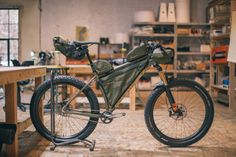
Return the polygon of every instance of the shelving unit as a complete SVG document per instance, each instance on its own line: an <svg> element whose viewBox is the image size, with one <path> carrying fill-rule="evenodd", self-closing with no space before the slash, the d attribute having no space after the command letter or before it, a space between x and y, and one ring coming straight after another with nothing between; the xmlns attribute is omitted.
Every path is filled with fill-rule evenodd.
<svg viewBox="0 0 236 157"><path fill-rule="evenodd" d="M209 33L210 25L206 23L165 23L156 22L152 23L134 23L133 27L140 28L144 26L153 27L153 32L145 32L139 31L141 32L136 32L131 36L132 42L131 46L133 47L138 46L141 42L152 41L157 41L161 42L164 46L173 48L175 52L173 64L169 64L166 70L167 73L176 77L180 77L189 79L190 78L194 79L196 77L203 79L207 79L204 87L209 88L209 77L210 69L209 71L210 50L202 52L200 50L200 46L202 43L202 41L209 46L210 42ZM185 58L191 58L192 62L195 67L180 67L180 60ZM181 45L181 41L186 41L182 45L186 46L186 43L189 47L189 51L178 51L178 47ZM145 73L151 76L157 74L155 69L151 74L149 71ZM185 29L186 33L180 34L178 29ZM199 82L201 83L205 81ZM200 65L201 63L202 67ZM194 32L195 29L195 34Z"/></svg>
<svg viewBox="0 0 236 157"><path fill-rule="evenodd" d="M227 62L226 58L227 58L228 47L230 39L230 24L231 10L230 12L231 5L231 1L229 0L217 0L209 3L210 18L211 24L211 46L212 50L211 54L211 58L210 81L211 79L210 86L210 92L213 98L217 101L226 105L229 105L230 86L225 83L224 86L222 81L226 82L231 81L230 78L230 73L231 65ZM222 32L218 34L214 34L214 31L218 31L222 29ZM221 10L217 9L221 7ZM226 30L224 32L223 29L224 29Z"/></svg>
<svg viewBox="0 0 236 157"><path fill-rule="evenodd" d="M223 35L215 36L211 37L211 40L220 40L229 39L230 38L230 34L221 34ZM213 28L213 25L212 26Z"/></svg>
<svg viewBox="0 0 236 157"><path fill-rule="evenodd" d="M177 73L184 73L188 74L193 73L201 73L199 74L204 73L208 73L211 71L209 70L177 70Z"/></svg>
<svg viewBox="0 0 236 157"><path fill-rule="evenodd" d="M108 44L102 44L99 46L99 50L98 50L99 52L97 58L100 59L112 59L123 58L127 55L126 54L125 52L121 52L124 47L124 45L120 43L110 43ZM130 48L129 44L125 44L126 51L127 53L130 49Z"/></svg>
<svg viewBox="0 0 236 157"><path fill-rule="evenodd" d="M208 56L211 54L208 52L200 52L202 53L196 52L177 52L177 55L191 55L204 56L204 55Z"/></svg>
<svg viewBox="0 0 236 157"><path fill-rule="evenodd" d="M133 37L173 37L176 35L172 34L167 34L159 33L155 33L153 34L141 34L133 35Z"/></svg>
<svg viewBox="0 0 236 157"><path fill-rule="evenodd" d="M191 79L192 79L198 82L207 88L209 88L209 76L210 72L209 68L210 64L209 62L210 56L210 48L209 50L210 40L209 35L210 25L206 23L193 23L185 24L181 23L183 24L177 24L176 29L177 29L176 33L177 37L177 49L175 62L176 64L176 77L180 78Z"/></svg>
<svg viewBox="0 0 236 157"><path fill-rule="evenodd" d="M227 87L223 87L223 85L212 85L212 88L216 88L215 89L228 91L228 88Z"/></svg>

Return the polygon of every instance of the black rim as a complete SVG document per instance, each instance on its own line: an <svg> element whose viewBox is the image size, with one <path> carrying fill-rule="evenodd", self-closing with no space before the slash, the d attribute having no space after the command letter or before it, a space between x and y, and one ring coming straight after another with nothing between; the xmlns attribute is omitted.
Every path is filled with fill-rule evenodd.
<svg viewBox="0 0 236 157"><path fill-rule="evenodd" d="M46 138L50 139L51 135L51 133L48 129L42 122L39 116L39 112L36 112L39 110L39 106L35 106L37 107L34 107L34 115L36 123L36 127L40 127L40 130L45 130L42 132L44 132L43 134L47 136ZM82 130L77 133L73 135L64 137L58 136L54 136L55 140L59 140L62 141L66 139L77 138L79 135L80 137L84 136L83 133L87 131L85 130L88 130L90 125L93 125L90 123L95 123L89 120L96 121L96 118L91 118L90 116L87 123ZM36 104L39 104L39 102L42 98L42 97L45 93L46 90L47 92L50 88L50 82L48 82L48 85L43 90L36 98ZM77 85L73 84L70 82L63 82L55 81L55 85L61 85L65 84L70 85L76 88L80 89ZM87 96L87 92L86 91L82 92ZM88 98L89 103L91 104L91 100ZM92 110L92 106L90 104L90 110ZM43 105L44 107L44 104Z"/></svg>
<svg viewBox="0 0 236 157"><path fill-rule="evenodd" d="M207 97L202 93L205 93L201 90L197 90L200 88L196 88L196 85L192 86L187 84L184 84L180 82L175 83L177 84L172 84L168 87L171 89L174 87L183 86L183 87L187 87L191 89L200 96L203 101L205 110L205 115L202 123L200 127L194 133L189 136L182 138L175 138L165 135L157 126L156 121L155 123L153 112L150 112L150 117L151 123L155 126L152 126L154 130L158 130L159 134L163 137L162 138L164 137L164 139L176 142L180 142L190 140L197 136L203 131L206 129L204 128L208 126L207 125L209 117L209 111L208 102L206 101ZM165 93L164 88L160 91L160 94L156 95L154 102L151 107L151 110L154 111L154 107L158 98L164 93ZM158 134L157 136L159 136Z"/></svg>

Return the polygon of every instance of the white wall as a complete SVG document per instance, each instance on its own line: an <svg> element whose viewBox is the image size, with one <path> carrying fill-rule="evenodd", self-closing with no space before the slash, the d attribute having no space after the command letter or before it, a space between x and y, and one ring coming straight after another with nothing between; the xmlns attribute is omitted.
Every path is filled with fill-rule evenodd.
<svg viewBox="0 0 236 157"><path fill-rule="evenodd" d="M52 48L51 43L52 37L59 34L69 39L75 39L75 26L79 25L83 26L87 26L89 30L89 40L98 41L100 37L109 37L110 39L114 38L114 34L117 32L127 32L131 28L132 22L133 13L138 10L152 10L156 11L158 8L159 0L150 0L146 1L142 0L49 0L43 0L42 25L42 48L45 49Z"/></svg>
<svg viewBox="0 0 236 157"><path fill-rule="evenodd" d="M87 26L89 30L89 40L94 41L99 41L99 37L109 37L110 39L114 39L114 34L117 32L127 32L131 29L132 23L133 15L135 11L144 10L151 10L155 11L157 16L157 12L160 2L172 2L175 0L43 0L42 25L42 49L52 49L52 38L57 35L61 35L66 38L71 40L75 39L75 27L78 25ZM192 0L191 8L192 18L192 22L205 22L205 8L207 4L206 0Z"/></svg>
<svg viewBox="0 0 236 157"><path fill-rule="evenodd" d="M40 39L39 32L40 32L39 21L38 1L39 0L0 0L0 8L16 7L20 8L20 51L19 58L21 61L26 60L31 58L30 55L30 51L33 50L38 51L40 47L39 48L40 42L39 44Z"/></svg>
<svg viewBox="0 0 236 157"><path fill-rule="evenodd" d="M21 6L21 36L20 59L23 60L30 59L30 50L40 51L40 47L45 50L53 50L52 38L57 35L61 35L68 39L75 40L75 27L79 25L88 27L89 31L89 41L98 41L100 37L108 37L113 40L115 32L128 32L131 27L134 12L141 10L153 10L157 13L160 2L172 2L175 0L42 0L41 42L41 47L40 45L40 23L39 0L0 0L0 7ZM192 22L204 22L205 16L205 8L207 5L207 0L191 0L192 2L191 6Z"/></svg>

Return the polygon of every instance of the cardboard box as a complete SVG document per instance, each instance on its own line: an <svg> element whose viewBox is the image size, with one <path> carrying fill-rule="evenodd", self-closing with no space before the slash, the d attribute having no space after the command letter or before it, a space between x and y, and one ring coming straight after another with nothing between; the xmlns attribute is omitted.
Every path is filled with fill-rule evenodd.
<svg viewBox="0 0 236 157"><path fill-rule="evenodd" d="M201 45L200 46L200 52L210 52L211 50L211 49L210 45L203 44Z"/></svg>
<svg viewBox="0 0 236 157"><path fill-rule="evenodd" d="M182 28L178 28L177 30L177 34L180 35L189 35L190 33L190 29Z"/></svg>

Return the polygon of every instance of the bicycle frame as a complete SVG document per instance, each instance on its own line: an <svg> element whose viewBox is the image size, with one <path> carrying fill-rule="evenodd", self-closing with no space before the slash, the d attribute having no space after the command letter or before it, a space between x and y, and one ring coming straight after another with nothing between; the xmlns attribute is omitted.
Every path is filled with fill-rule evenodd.
<svg viewBox="0 0 236 157"><path fill-rule="evenodd" d="M74 95L70 99L67 103L69 106L69 103L73 101L74 97L75 98L86 88L93 82L96 80L102 92L105 101L106 109L107 111L112 112L113 112L124 96L126 92L130 90L143 75L150 65L149 64L149 59L147 56L138 60L135 62L129 63L125 65L121 65L121 67L120 68L116 68L111 74L115 75L122 77L118 80L122 85L126 80L125 81L125 76L130 75L129 71L131 71L131 73L135 73L133 79L129 80L128 85L126 82L125 85L120 88L118 88L122 91L120 93L117 91L113 92L113 95L109 93L108 94L106 90L106 84L104 83L111 84L110 87L115 82L111 82L113 81L107 83L107 79L108 80L116 77L112 76L114 77L107 75L102 77L97 74L96 69L92 60L88 52L86 54L92 70L94 76L87 84L87 85L82 88L79 92ZM167 86L168 84L165 74L160 66L156 66L158 71L164 86ZM174 104L174 100L172 95L170 91L167 88L168 97L171 104ZM126 70L122 72L124 68L124 67L128 68ZM115 92L115 98L112 97ZM113 101L110 100L111 96L113 100ZM107 89L108 90L115 90L113 89ZM124 75L124 77L121 76ZM105 83L103 82L106 81Z"/></svg>

